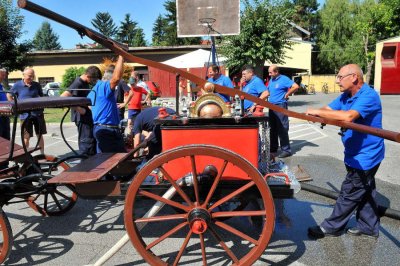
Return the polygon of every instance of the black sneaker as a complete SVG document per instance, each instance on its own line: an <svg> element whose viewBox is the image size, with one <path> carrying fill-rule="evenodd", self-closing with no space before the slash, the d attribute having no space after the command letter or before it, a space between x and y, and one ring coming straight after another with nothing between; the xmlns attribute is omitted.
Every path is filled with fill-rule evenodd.
<svg viewBox="0 0 400 266"><path fill-rule="evenodd" d="M348 234L355 236L362 236L366 237L375 238L375 239L379 237L379 234L368 234L355 227L351 228L350 227L347 231L347 235Z"/></svg>
<svg viewBox="0 0 400 266"><path fill-rule="evenodd" d="M292 156L292 153L284 151L282 152L278 155L278 158L284 158Z"/></svg>
<svg viewBox="0 0 400 266"><path fill-rule="evenodd" d="M326 237L335 237L340 236L341 233L339 232L333 232L331 233L325 232L325 230L319 226L308 227L308 235L313 238L318 239Z"/></svg>

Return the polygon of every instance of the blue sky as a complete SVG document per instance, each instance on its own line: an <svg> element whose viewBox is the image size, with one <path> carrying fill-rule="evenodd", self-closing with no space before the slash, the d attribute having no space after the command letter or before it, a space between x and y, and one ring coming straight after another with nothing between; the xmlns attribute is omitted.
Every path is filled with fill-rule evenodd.
<svg viewBox="0 0 400 266"><path fill-rule="evenodd" d="M153 25L156 19L159 14L164 14L165 10L163 4L165 0L74 0L32 0L32 2L51 10L86 26L93 29L91 22L97 12L109 12L113 18L116 25L119 26L126 13L131 13L131 19L137 21L139 27L143 28L146 40L151 42L151 37ZM48 21L51 25L54 31L59 37L59 42L64 49L74 48L76 43L87 43L92 41L86 37L82 39L76 31L65 26L25 10L21 9L19 13L25 17L25 21L23 29L24 33L21 39L24 40L33 38L43 21ZM15 6L17 1L14 0Z"/></svg>
<svg viewBox="0 0 400 266"><path fill-rule="evenodd" d="M164 4L165 0L31 0L35 3L62 15L88 27L93 29L91 21L95 16L97 12L109 12L113 18L116 25L119 26L121 21L124 19L125 14L130 13L133 20L138 22L138 26L144 30L146 40L150 43L151 39L153 25L156 19L159 14L165 14ZM36 32L40 27L43 21L48 21L51 25L54 31L59 37L59 42L64 49L68 49L75 48L75 44L82 43L90 43L94 42L84 36L83 40L75 31L65 26L25 10L21 9L19 13L25 17L25 21L23 29L24 33L21 40L33 39ZM321 6L324 0L318 0ZM13 0L16 7L17 0Z"/></svg>

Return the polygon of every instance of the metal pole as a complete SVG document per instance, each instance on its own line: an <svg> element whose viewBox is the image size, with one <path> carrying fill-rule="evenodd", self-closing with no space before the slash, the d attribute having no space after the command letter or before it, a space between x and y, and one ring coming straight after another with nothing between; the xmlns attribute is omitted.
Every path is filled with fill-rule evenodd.
<svg viewBox="0 0 400 266"><path fill-rule="evenodd" d="M212 64L215 65L216 65L216 52L215 41L215 37L213 36L211 36L211 44L212 60Z"/></svg>
<svg viewBox="0 0 400 266"><path fill-rule="evenodd" d="M180 105L179 99L181 98L180 91L180 87L179 89L180 83L180 74L176 74L176 95L175 100L176 106L176 110L175 110L177 115L179 115L179 103Z"/></svg>
<svg viewBox="0 0 400 266"><path fill-rule="evenodd" d="M109 250L99 259L93 264L91 265L96 266L100 266L107 262L110 258L116 254L129 240L129 236L126 232L125 235ZM155 215L164 207L165 203L161 202L158 201L158 202L154 204L152 208L144 215L144 219L145 218L151 217ZM170 199L176 194L176 190L172 185L164 194L162 197L166 199ZM146 227L147 223L142 223L138 225L139 232L145 225ZM177 181L177 183L180 187L183 183L182 179Z"/></svg>

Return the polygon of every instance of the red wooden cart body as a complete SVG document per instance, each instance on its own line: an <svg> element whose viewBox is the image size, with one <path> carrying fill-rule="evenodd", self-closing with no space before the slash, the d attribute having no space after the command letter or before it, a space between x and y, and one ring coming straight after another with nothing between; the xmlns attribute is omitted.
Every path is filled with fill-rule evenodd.
<svg viewBox="0 0 400 266"><path fill-rule="evenodd" d="M206 144L218 146L234 152L246 159L257 168L258 166L258 125L254 124L240 125L234 124L232 125L213 125L191 126L184 125L178 126L166 126L162 127L162 147L163 151L167 151L176 147L191 144ZM173 173L172 177L176 180L185 175L191 168L190 161L182 158L169 162L165 167L169 173ZM250 179L249 176L237 167L229 163L224 174L223 180L245 180ZM196 157L196 165L197 169L204 169L207 165L211 164L210 157ZM215 160L211 163L219 169L223 164L223 160L216 162Z"/></svg>

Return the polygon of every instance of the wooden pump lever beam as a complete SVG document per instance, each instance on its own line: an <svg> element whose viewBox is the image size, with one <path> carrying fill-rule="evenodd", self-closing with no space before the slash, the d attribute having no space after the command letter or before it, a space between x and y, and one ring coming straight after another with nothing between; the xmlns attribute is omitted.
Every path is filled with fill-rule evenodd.
<svg viewBox="0 0 400 266"><path fill-rule="evenodd" d="M53 20L77 30L81 36L85 35L91 39L108 48L115 53L122 56L129 61L153 67L172 73L178 74L187 79L195 83L199 86L203 86L208 81L182 70L157 62L132 55L128 51L127 47L109 38L86 27L74 21L45 8L26 0L18 0L19 7ZM334 125L346 129L350 129L365 133L374 135L397 142L400 142L400 133L392 131L367 126L354 123L318 117L292 111L279 107L252 95L233 89L215 84L215 90L220 93L226 94L232 96L238 95L257 104L262 106L284 114L288 116L317 123Z"/></svg>

